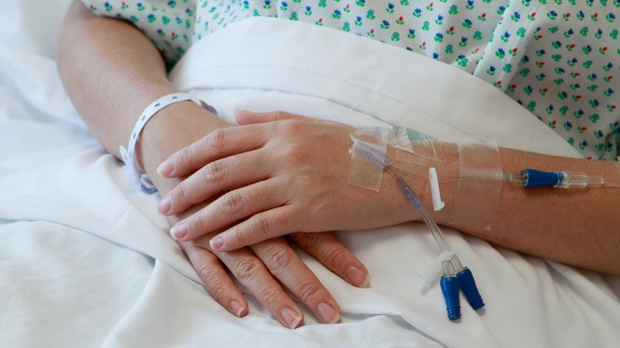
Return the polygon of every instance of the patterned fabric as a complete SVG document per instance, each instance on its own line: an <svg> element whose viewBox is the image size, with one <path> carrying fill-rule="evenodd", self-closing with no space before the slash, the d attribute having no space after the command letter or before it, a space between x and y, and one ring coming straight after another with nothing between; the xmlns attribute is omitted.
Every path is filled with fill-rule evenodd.
<svg viewBox="0 0 620 348"><path fill-rule="evenodd" d="M587 157L597 159L616 159L620 145L620 112L616 92L620 87L620 59L619 23L615 14L620 15L620 0L335 0L144 0L112 1L82 0L96 14L130 20L148 36L164 55L169 64L174 64L192 44L212 32L250 16L267 16L307 22L374 39L425 55L462 69L498 88L529 110Z"/></svg>

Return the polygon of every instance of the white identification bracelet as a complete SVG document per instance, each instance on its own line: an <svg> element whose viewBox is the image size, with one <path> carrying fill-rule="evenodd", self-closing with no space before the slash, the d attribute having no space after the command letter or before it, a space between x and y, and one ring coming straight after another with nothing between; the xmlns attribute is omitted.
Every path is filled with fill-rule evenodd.
<svg viewBox="0 0 620 348"><path fill-rule="evenodd" d="M148 121L158 112L169 105L179 102L190 100L195 101L198 105L202 105L195 97L188 93L173 93L160 98L148 106L142 113L132 131L129 141L128 148L120 146L120 153L131 178L131 182L137 184L139 181L142 190L148 193L155 193L157 190L148 176L136 161L135 156L135 146L139 138L141 132Z"/></svg>

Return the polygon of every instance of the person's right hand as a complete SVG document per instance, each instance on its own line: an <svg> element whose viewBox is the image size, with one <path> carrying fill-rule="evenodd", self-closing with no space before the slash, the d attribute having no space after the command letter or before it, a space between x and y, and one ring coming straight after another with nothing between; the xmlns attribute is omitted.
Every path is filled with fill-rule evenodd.
<svg viewBox="0 0 620 348"><path fill-rule="evenodd" d="M336 323L340 317L340 308L335 300L320 281L304 263L284 238L273 239L231 252L213 252L209 246L209 241L213 234L209 234L191 241L180 243L196 271L218 303L238 317L248 314L247 301L235 284L226 269L243 285L286 327L295 328L303 324L303 313L296 302L286 293L285 288L296 297L323 323ZM296 233L289 236L303 249L315 257L332 271L355 286L367 286L368 274L364 266L330 233Z"/></svg>

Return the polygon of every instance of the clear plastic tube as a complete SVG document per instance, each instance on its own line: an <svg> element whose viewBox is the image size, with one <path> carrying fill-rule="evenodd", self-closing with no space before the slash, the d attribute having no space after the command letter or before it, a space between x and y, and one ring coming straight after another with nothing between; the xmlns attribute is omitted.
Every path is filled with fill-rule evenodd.
<svg viewBox="0 0 620 348"><path fill-rule="evenodd" d="M427 225L441 251L442 252L451 250L440 229L428 212L423 206L415 193L402 177L398 175L387 166L386 169L396 180L399 187L405 196L416 210L420 213L424 221Z"/></svg>
<svg viewBox="0 0 620 348"><path fill-rule="evenodd" d="M617 183L605 180L605 178L598 176L589 176L585 174L576 174L565 171L558 171L546 172L533 169L525 169L518 173L507 173L505 177L507 182L513 183L517 183L524 187L528 188L545 186L549 186L557 188L584 188L589 186L608 187L620 187Z"/></svg>
<svg viewBox="0 0 620 348"><path fill-rule="evenodd" d="M479 293L472 274L470 270L462 265L459 258L450 248L441 230L421 203L417 195L401 176L395 173L391 166L391 159L383 153L364 149L363 153L374 167L386 171L394 177L401 191L413 207L421 214L422 218L431 232L441 252L440 257L444 255L451 254L451 258L442 261L443 276L440 281L440 286L446 303L447 315L450 320L456 320L461 317L459 299L459 291L462 290L474 310L478 310L485 305Z"/></svg>

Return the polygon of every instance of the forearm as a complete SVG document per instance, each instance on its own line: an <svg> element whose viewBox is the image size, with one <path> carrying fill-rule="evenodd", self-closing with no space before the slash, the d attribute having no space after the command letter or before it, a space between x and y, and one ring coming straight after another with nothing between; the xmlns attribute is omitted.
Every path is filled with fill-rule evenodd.
<svg viewBox="0 0 620 348"><path fill-rule="evenodd" d="M164 62L156 49L146 37L130 24L119 20L97 17L78 1L74 1L67 14L58 46L58 67L65 87L77 110L89 128L106 150L119 158L119 145L127 146L131 131L138 117L145 107L158 98L177 91L167 78ZM224 125L221 121L191 102L181 102L165 108L149 121L143 131L136 152L138 159L160 190L167 191L175 182L171 180L162 181L155 175L155 169L162 160L177 150L200 138L215 128Z"/></svg>
<svg viewBox="0 0 620 348"><path fill-rule="evenodd" d="M467 233L487 240L495 244L580 267L611 273L620 273L620 242L618 204L620 200L620 188L593 188L577 189L542 188L526 189L517 184L503 182L500 197L490 231L486 230L481 222L475 220L479 217L471 216L471 221L457 221L454 226ZM617 181L620 179L620 170L617 162L591 161L550 156L508 149L501 149L502 171L516 173L525 168L533 168L548 171L564 170L573 173L586 173L591 176L600 176ZM467 202L456 202L456 204L477 204L477 197L470 197ZM443 214L441 223L447 223Z"/></svg>
<svg viewBox="0 0 620 348"><path fill-rule="evenodd" d="M147 38L130 24L112 19L97 18L77 0L71 6L64 24L58 48L59 69L64 85L78 112L105 149L119 157L119 145L126 146L135 123L142 112L149 104L161 97L177 91L167 78L162 58ZM284 239L274 239L231 253L214 253L207 247L211 235L199 239L180 243L193 266L215 299L237 317L247 313L247 302L229 275L233 276L285 325L292 328L300 325L303 315L298 306L285 291L284 286L326 323L338 320L340 310L334 299ZM168 105L152 117L141 132L135 154L137 161L152 179L162 196L180 182L179 178L165 179L156 174L156 169L163 160L178 150L198 140L216 129L231 126L190 100ZM301 247L343 278L358 286L365 284L367 272L362 264L327 232L311 244L298 237ZM170 216L169 220L173 223L207 205L210 200L202 200L187 210ZM324 252L330 249L334 254Z"/></svg>

